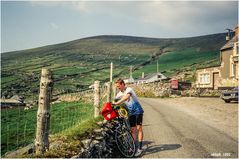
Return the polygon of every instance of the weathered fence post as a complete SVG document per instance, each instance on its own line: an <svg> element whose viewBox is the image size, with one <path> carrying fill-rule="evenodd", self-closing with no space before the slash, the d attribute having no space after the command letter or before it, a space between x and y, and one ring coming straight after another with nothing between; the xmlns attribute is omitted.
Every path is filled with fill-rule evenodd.
<svg viewBox="0 0 239 159"><path fill-rule="evenodd" d="M113 64L111 61L110 68L110 82L107 83L107 102L111 102L112 88L113 74Z"/></svg>
<svg viewBox="0 0 239 159"><path fill-rule="evenodd" d="M37 114L37 118L36 137L35 142L36 154L43 154L49 147L49 143L48 139L50 122L50 107L51 95L53 87L53 80L51 71L47 69L42 69L41 75L40 88L39 101Z"/></svg>
<svg viewBox="0 0 239 159"><path fill-rule="evenodd" d="M112 82L108 82L107 85L107 102L111 102L111 98L112 86Z"/></svg>
<svg viewBox="0 0 239 159"><path fill-rule="evenodd" d="M94 117L98 117L99 115L100 109L99 111L100 107L100 82L99 81L95 81L94 84L94 105L95 109L94 113Z"/></svg>
<svg viewBox="0 0 239 159"><path fill-rule="evenodd" d="M117 91L115 86L113 86L113 98L117 97L116 96Z"/></svg>

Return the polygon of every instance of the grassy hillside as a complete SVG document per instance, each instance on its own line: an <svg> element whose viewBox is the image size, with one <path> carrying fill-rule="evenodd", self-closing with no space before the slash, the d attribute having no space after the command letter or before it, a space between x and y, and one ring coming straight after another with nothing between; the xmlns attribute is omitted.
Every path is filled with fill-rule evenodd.
<svg viewBox="0 0 239 159"><path fill-rule="evenodd" d="M134 77L140 77L142 73L142 72L151 73L155 73L157 70L157 62L158 60L158 65L159 71L166 75L167 76L172 76L179 72L183 71L189 67L190 66L192 71L193 69L199 68L203 65L205 66L209 66L218 65L219 63L219 52L217 51L211 51L199 52L195 50L189 49L187 49L183 51L175 51L165 54L162 55L154 62L146 66L141 69L135 71L133 74ZM208 61L212 62L208 64Z"/></svg>
<svg viewBox="0 0 239 159"><path fill-rule="evenodd" d="M119 77L128 76L130 64L134 66L135 70L133 74L135 78L139 76L142 71L146 73L156 72L156 62L158 59L160 71L164 71L168 75L172 75L176 72L181 70L185 67L193 65L192 69L197 66L196 64L213 60L217 63L219 56L219 50L225 42L225 33L217 34L188 38L166 39L151 38L120 36L99 36L81 39L59 44L26 50L4 53L2 55L2 61L1 82L2 92L1 96L10 97L15 94L18 94L27 97L38 92L38 88L41 68L45 67L53 70L55 82L54 87L54 94L78 91L87 88L96 80L99 80L103 82L109 80L109 68L110 62L114 62L114 77Z"/></svg>

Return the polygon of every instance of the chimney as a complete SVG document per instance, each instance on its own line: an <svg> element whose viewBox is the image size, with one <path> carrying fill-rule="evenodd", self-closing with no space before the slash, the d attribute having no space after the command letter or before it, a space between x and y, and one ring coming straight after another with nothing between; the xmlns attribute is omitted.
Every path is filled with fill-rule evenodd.
<svg viewBox="0 0 239 159"><path fill-rule="evenodd" d="M142 80L144 77L144 72L142 72Z"/></svg>
<svg viewBox="0 0 239 159"><path fill-rule="evenodd" d="M231 32L234 31L228 28L226 30L228 31L228 35L226 37L226 41L229 41L232 37Z"/></svg>

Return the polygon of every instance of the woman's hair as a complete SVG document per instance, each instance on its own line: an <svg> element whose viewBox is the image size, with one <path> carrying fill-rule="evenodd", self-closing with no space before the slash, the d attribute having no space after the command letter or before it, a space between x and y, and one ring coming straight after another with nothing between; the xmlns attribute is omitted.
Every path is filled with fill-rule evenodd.
<svg viewBox="0 0 239 159"><path fill-rule="evenodd" d="M124 84L125 85L124 79L123 81L121 78L115 81L117 82L114 83Z"/></svg>

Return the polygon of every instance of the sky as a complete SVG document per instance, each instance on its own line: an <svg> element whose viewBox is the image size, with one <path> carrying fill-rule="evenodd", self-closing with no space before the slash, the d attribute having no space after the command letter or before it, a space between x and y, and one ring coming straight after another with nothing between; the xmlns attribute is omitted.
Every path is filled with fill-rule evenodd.
<svg viewBox="0 0 239 159"><path fill-rule="evenodd" d="M65 42L92 36L103 35L124 35L144 37L163 38L174 38L189 37L226 32L226 28L234 29L238 22L238 1L153 1L1 1L1 53L38 47Z"/></svg>

